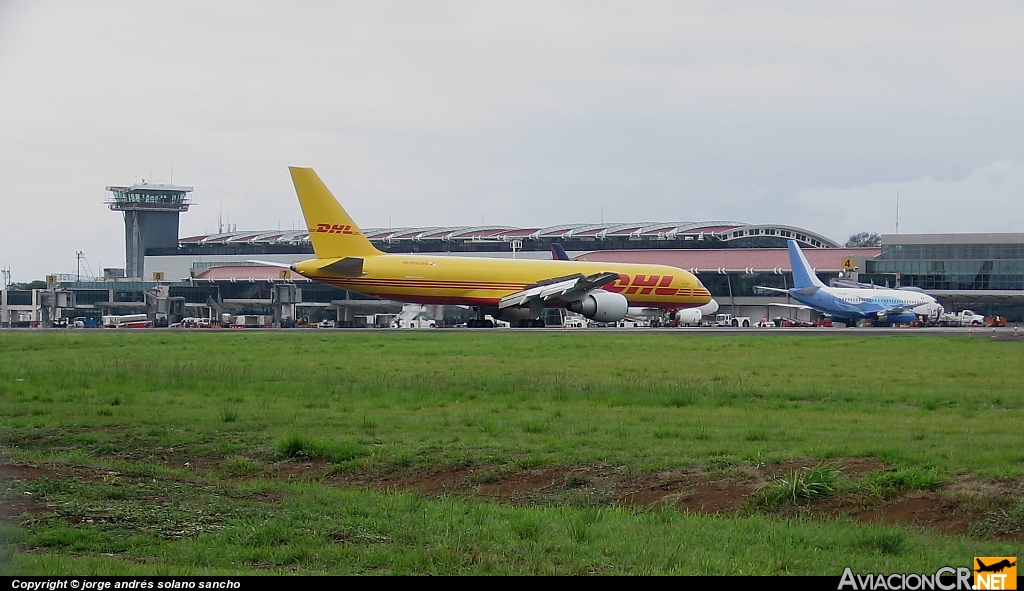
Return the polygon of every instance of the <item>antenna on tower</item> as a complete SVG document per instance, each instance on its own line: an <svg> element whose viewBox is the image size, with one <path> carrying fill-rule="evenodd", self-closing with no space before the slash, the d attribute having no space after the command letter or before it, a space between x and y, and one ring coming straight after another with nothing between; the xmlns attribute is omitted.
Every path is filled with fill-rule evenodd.
<svg viewBox="0 0 1024 591"><path fill-rule="evenodd" d="M899 190L897 190L896 195L896 214L895 233L899 235Z"/></svg>

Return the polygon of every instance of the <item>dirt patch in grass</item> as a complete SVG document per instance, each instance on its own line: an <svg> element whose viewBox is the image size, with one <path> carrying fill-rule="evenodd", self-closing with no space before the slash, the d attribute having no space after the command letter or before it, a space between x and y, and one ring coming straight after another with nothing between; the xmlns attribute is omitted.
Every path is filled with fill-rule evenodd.
<svg viewBox="0 0 1024 591"><path fill-rule="evenodd" d="M311 459L282 463L273 465L270 469L272 478L287 480L318 480L324 478L330 469L332 465L322 458L311 458Z"/></svg>
<svg viewBox="0 0 1024 591"><path fill-rule="evenodd" d="M715 513L739 509L750 494L756 490L757 484L748 482L716 481L714 482L700 484L681 495L676 505L695 512Z"/></svg>
<svg viewBox="0 0 1024 591"><path fill-rule="evenodd" d="M948 499L944 499L933 493L928 494L909 495L882 506L850 515L860 522L881 522L887 524L907 524L937 530L947 534L968 534L969 521L965 516L955 514L955 505Z"/></svg>
<svg viewBox="0 0 1024 591"><path fill-rule="evenodd" d="M417 490L429 494L440 494L455 490L464 480L475 472L475 468L464 467L462 468L448 469L425 473L416 473L405 475L392 479L384 479L378 484L384 489L397 489L401 490L408 489Z"/></svg>
<svg viewBox="0 0 1024 591"><path fill-rule="evenodd" d="M467 481L477 473L480 468L473 466L460 467L435 470L389 473L358 472L334 475L327 478L325 483L337 486L351 486L382 491L393 490L413 490L433 495L437 495L449 492L465 492Z"/></svg>
<svg viewBox="0 0 1024 591"><path fill-rule="evenodd" d="M703 513L734 513L751 510L751 501L760 490L787 475L824 465L833 468L855 482L870 473L886 470L886 466L875 458L840 458L828 462L806 459L756 466L741 466L726 470L694 467L630 476L624 467L601 465L514 470L482 465L394 474L351 473L331 476L324 482L336 486L349 486L382 490L414 490L430 495L457 494L516 504L591 504L647 507L670 505L682 510ZM862 489L839 491L820 500L777 510L780 515L801 514L828 519L843 516L865 523L882 523L928 529L947 534L969 534L973 523L986 518L985 509L978 507L978 498L1024 499L1024 490L1020 482L995 483L971 477L959 477L938 490L904 492L888 498L869 497ZM990 537L1015 540L1019 536L994 533ZM961 500L966 496L974 500L975 506L969 506Z"/></svg>
<svg viewBox="0 0 1024 591"><path fill-rule="evenodd" d="M255 479L288 480L322 480L328 476L333 465L322 458L303 458L273 463L268 463L240 456L234 456L229 458L201 457L186 460L163 460L163 464L168 467L205 476L218 477L246 481ZM235 465L230 464L230 460L235 460Z"/></svg>
<svg viewBox="0 0 1024 591"><path fill-rule="evenodd" d="M506 474L500 477L496 481L480 485L479 492L480 496L502 499L508 499L538 493L544 491L552 491L558 488L565 486L568 469L555 467L541 469L525 470Z"/></svg>
<svg viewBox="0 0 1024 591"><path fill-rule="evenodd" d="M254 500L261 503L270 504L280 503L282 499L281 495L271 492L265 492L256 494L251 498Z"/></svg>
<svg viewBox="0 0 1024 591"><path fill-rule="evenodd" d="M972 476L965 475L959 477L947 487L950 492L956 494L982 494L988 496L1000 496L1004 495L1024 497L1024 476L1013 481L1003 482L986 480Z"/></svg>
<svg viewBox="0 0 1024 591"><path fill-rule="evenodd" d="M882 470L886 468L885 464L875 458L840 458L824 461L804 458L781 463L767 464L756 471L771 478L797 470L822 465L832 466L847 476L851 476L873 471Z"/></svg>
<svg viewBox="0 0 1024 591"><path fill-rule="evenodd" d="M52 480L63 478L75 477L89 479L100 479L105 471L87 466L64 464L47 465L43 466L28 464L5 464L0 466L0 481L34 481L46 478Z"/></svg>
<svg viewBox="0 0 1024 591"><path fill-rule="evenodd" d="M887 468L881 461L875 458L845 458L835 461L838 468L846 475L855 475L862 474L866 472L881 470Z"/></svg>
<svg viewBox="0 0 1024 591"><path fill-rule="evenodd" d="M165 460L162 464L170 468L193 471L203 473L210 471L217 463L217 458L200 457L187 460Z"/></svg>
<svg viewBox="0 0 1024 591"><path fill-rule="evenodd" d="M820 461L804 460L724 469L698 466L631 476L625 467L602 465L513 469L509 466L469 465L429 470L336 472L332 464L320 458L269 464L255 463L256 472L244 475L226 475L214 460L177 465L186 472L244 481L259 478L286 480L319 481L326 485L380 490L413 490L429 495L454 494L513 504L554 504L619 505L645 507L669 505L687 511L710 514L747 512L757 505L751 503L764 487L773 485L780 478L822 465ZM1024 502L1024 479L1008 482L996 482L961 475L936 490L908 490L886 497L870 496L863 487L848 486L824 498L786 507L753 509L785 515L800 514L827 519L843 516L865 523L895 524L937 531L946 534L970 534L1014 540L1023 538L1002 518ZM10 464L0 466L0 478L9 481L30 481L79 477L94 480L112 479L113 473L87 466ZM845 458L825 463L841 472L851 483L867 482L874 472L887 469L880 461L870 458ZM32 499L4 499L2 515L8 517L46 510ZM281 494L267 492L252 498L259 503L281 503ZM979 531L977 524L987 520L996 525ZM204 487L214 487L213 482L191 483ZM173 479L185 483L187 475Z"/></svg>
<svg viewBox="0 0 1024 591"><path fill-rule="evenodd" d="M42 478L53 478L57 477L57 473L52 469L35 466L19 464L10 464L8 465L0 465L0 481L11 480L20 480L31 481L38 480Z"/></svg>
<svg viewBox="0 0 1024 591"><path fill-rule="evenodd" d="M677 471L654 473L624 480L616 491L616 498L619 503L631 506L647 506L692 498L698 487L706 486L713 477L705 472L698 469L686 469ZM722 504L715 501L710 504L717 507Z"/></svg>
<svg viewBox="0 0 1024 591"><path fill-rule="evenodd" d="M743 466L726 472L708 471L698 467L655 473L621 481L616 486L616 499L620 504L647 506L667 503L689 511L708 513L730 512L741 509L753 493L768 484L774 479L792 472L821 465L822 461L807 459L797 459L789 462L751 466ZM885 468L882 463L872 458L845 458L825 463L848 475L855 475Z"/></svg>
<svg viewBox="0 0 1024 591"><path fill-rule="evenodd" d="M0 519L15 517L25 514L31 514L40 513L46 510L46 508L33 499L13 499L9 500L5 499L0 504Z"/></svg>

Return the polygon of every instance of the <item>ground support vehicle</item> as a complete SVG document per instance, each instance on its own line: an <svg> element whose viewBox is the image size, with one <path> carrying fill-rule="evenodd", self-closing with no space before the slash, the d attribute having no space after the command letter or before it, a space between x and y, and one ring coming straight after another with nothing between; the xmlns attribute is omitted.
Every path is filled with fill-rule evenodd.
<svg viewBox="0 0 1024 591"><path fill-rule="evenodd" d="M714 325L721 327L750 327L751 325L750 317L735 317L731 314L725 313L727 314L716 314Z"/></svg>
<svg viewBox="0 0 1024 591"><path fill-rule="evenodd" d="M986 320L984 316L975 313L973 310L965 310L955 313L945 313L940 316L938 322L939 326L984 326Z"/></svg>

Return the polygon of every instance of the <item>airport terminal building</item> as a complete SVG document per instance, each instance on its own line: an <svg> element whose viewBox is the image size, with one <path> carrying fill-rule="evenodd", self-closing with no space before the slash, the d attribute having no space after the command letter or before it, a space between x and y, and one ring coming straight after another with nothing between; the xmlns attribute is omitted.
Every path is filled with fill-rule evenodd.
<svg viewBox="0 0 1024 591"><path fill-rule="evenodd" d="M949 308L957 310L968 309L987 315L1001 315L1015 322L1024 321L1024 233L970 233L966 234L895 234L882 236L881 252L877 258L867 260L860 280L874 283L917 287L933 295Z"/></svg>
<svg viewBox="0 0 1024 591"><path fill-rule="evenodd" d="M726 312L755 319L795 316L810 320L816 314L775 305L791 303L784 297L757 287L792 288L786 240L797 240L823 282L836 280L920 288L937 297L950 310L971 309L987 315L998 314L1012 321L1024 321L1024 234L966 234L882 235L881 247L847 248L818 233L794 226L712 221L683 223L665 222L563 225L541 228L499 226L363 229L370 241L383 252L492 257L548 258L552 244L560 244L571 257L590 261L667 264L694 272ZM106 203L125 218L126 269L106 269L102 278L50 276L46 290L4 290L0 299L0 321L6 326L37 322L55 306L64 317L152 312L156 306L172 307L179 316L218 318L223 314L260 314L276 318L300 318L310 322L331 319L343 326L360 325L360 316L401 311L401 303L378 300L314 282L283 269L258 265L252 259L290 264L314 256L307 231L237 231L178 238L178 215L188 210L187 194L193 187L142 184L128 187L107 187L114 197ZM431 312L441 325L468 317L470 311L450 306L435 306Z"/></svg>

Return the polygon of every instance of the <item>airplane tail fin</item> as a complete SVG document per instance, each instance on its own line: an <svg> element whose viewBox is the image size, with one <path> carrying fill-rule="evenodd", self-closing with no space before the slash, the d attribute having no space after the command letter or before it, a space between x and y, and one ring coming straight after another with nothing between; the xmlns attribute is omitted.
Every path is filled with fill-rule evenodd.
<svg viewBox="0 0 1024 591"><path fill-rule="evenodd" d="M816 275L796 241L789 239L788 246L789 256L793 275L794 287L799 288L824 287L824 285Z"/></svg>
<svg viewBox="0 0 1024 591"><path fill-rule="evenodd" d="M561 244L556 243L552 243L551 248L552 256L553 260L560 260L567 261L571 259L567 254L564 248Z"/></svg>
<svg viewBox="0 0 1024 591"><path fill-rule="evenodd" d="M288 167L309 233L310 240L317 258L367 257L384 254L372 245L312 168Z"/></svg>

